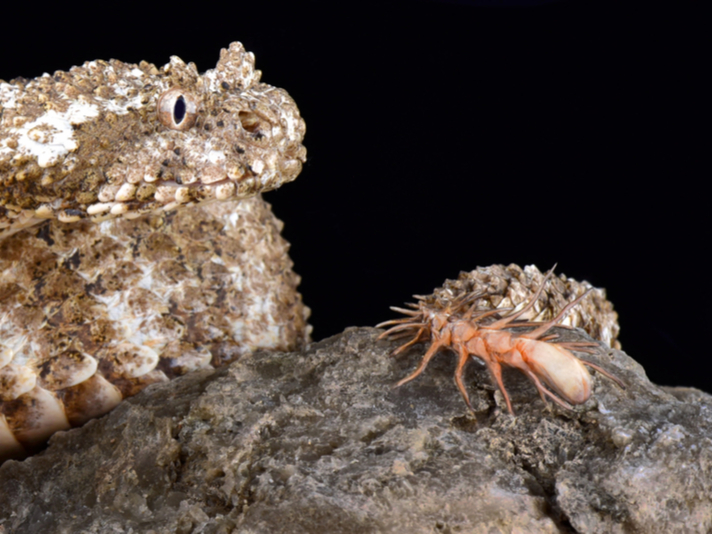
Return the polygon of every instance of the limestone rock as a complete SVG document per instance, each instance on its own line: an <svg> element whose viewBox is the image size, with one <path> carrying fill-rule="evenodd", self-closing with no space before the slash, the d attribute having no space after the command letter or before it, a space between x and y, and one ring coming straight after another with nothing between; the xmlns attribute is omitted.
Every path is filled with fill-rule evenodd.
<svg viewBox="0 0 712 534"><path fill-rule="evenodd" d="M451 381L455 358L447 353L439 354L420 378L395 390L390 387L412 369L425 349L419 344L397 360L387 355L397 342L377 341L379 329L353 329L294 353L260 352L217 370L200 370L167 383L157 383L119 405L113 412L78 429L56 434L45 452L24 461L9 461L0 466L0 533L269 533L322 532L336 533L401 532L417 533L554 532L709 532L712 526L712 397L697 390L662 388L649 383L641 366L618 350L589 358L626 381L626 391L597 376L593 397L574 411L545 407L531 383L514 370L503 375L517 415L509 416L501 396L490 383L486 369L470 363L465 378L477 414L468 413ZM586 336L582 332L566 330L562 335Z"/></svg>

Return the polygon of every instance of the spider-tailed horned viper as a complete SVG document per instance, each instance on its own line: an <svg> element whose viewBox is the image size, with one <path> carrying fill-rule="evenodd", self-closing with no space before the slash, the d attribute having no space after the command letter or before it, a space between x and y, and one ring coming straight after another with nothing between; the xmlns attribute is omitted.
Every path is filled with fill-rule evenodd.
<svg viewBox="0 0 712 534"><path fill-rule="evenodd" d="M254 56L236 42L222 52L216 68L199 75L195 66L174 57L161 69L145 62L135 65L115 61L96 61L32 80L0 81L0 413L0 460L25 456L43 444L54 432L76 426L105 413L146 386L196 369L219 365L260 348L291 351L309 341L308 313L296 288L299 282L279 232L282 226L259 195L297 177L307 154L301 142L306 128L293 101L285 91L260 82L261 72L254 69ZM516 305L531 297L544 278L535 267L483 267L445 285L433 298L447 298L480 286L488 288L492 306ZM590 307L580 306L571 323L612 344L617 333L616 314L599 289ZM560 276L533 310L532 319L542 320L588 286Z"/></svg>
<svg viewBox="0 0 712 534"><path fill-rule="evenodd" d="M295 179L307 157L302 141L306 127L292 98L283 90L260 82L261 71L254 69L254 56L237 43L222 51L216 67L200 75L195 66L174 57L162 69L145 62L96 61L32 80L0 81L0 413L0 459L25 456L56 431L77 426L112 409L123 399L152 383L164 381L197 368L215 366L260 348L291 350L303 345L309 338L308 311L296 289L299 282L280 234L281 224L258 194Z"/></svg>

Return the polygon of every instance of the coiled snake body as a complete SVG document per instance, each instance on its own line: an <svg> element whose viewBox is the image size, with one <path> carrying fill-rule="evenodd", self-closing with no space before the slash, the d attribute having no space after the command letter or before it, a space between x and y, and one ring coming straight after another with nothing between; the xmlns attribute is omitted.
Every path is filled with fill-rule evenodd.
<svg viewBox="0 0 712 534"><path fill-rule="evenodd" d="M0 458L21 457L38 447L55 431L78 425L111 409L122 399L155 382L164 381L197 368L218 365L260 348L288 350L302 346L309 337L308 311L296 289L299 282L287 253L288 245L279 235L281 224L258 194L296 178L307 155L301 142L306 128L295 104L285 91L260 82L260 71L254 69L254 56L235 43L222 52L217 67L200 75L195 66L174 57L161 69L144 62L134 66L117 61L96 61L32 80L0 81L0 429Z"/></svg>

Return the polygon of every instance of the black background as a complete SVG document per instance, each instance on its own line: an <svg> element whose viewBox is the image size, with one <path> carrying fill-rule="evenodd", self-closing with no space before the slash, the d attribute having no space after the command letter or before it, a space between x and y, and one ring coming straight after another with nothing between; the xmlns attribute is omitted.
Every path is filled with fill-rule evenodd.
<svg viewBox="0 0 712 534"><path fill-rule="evenodd" d="M558 262L558 271L606 289L620 316L622 347L645 367L653 382L670 385L689 385L712 391L709 369L712 353L706 337L712 324L709 260L709 53L703 14L678 6L635 8L624 3L475 1L445 2L251 2L170 4L160 8L124 2L97 4L92 8L27 4L3 9L0 78L33 77L97 58L165 64L171 54L196 63L201 71L214 66L220 49L237 39L254 52L265 82L287 89L297 102L307 123L308 162L298 180L266 196L284 223L304 299L313 311L314 339L322 339L352 325L373 325L392 316L387 306L400 304L414 293L427 293L460 271L496 263L536 264L543 270Z"/></svg>

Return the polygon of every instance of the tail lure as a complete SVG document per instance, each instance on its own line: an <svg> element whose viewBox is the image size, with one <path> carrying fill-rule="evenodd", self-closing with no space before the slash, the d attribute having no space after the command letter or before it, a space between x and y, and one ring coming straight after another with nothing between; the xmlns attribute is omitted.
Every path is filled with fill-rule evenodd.
<svg viewBox="0 0 712 534"><path fill-rule="evenodd" d="M399 355L416 343L430 340L430 346L415 371L397 383L398 387L411 381L421 374L435 355L443 348L457 353L458 361L454 377L456 385L469 409L474 411L463 381L464 370L471 357L482 360L505 399L509 413L513 414L512 404L502 379L502 366L517 368L532 381L546 405L547 397L567 410L588 400L592 390L592 379L586 367L597 371L624 389L623 382L599 366L576 357L571 351L595 353L598 344L589 342L571 342L557 341L560 335L550 332L553 326L572 328L559 323L594 290L590 287L577 298L566 305L551 319L544 321L527 320L553 273L553 267L546 275L532 298L519 309L512 307L482 308L487 302L492 303L493 294L486 291L468 291L455 296L452 292L439 295L438 299L416 295L417 303L406 304L409 308L391 308L407 317L383 322L378 327L390 326L379 338L397 339L411 337L408 341L394 350L391 355ZM522 327L532 328L526 332L509 330ZM601 317L607 318L605 311Z"/></svg>

